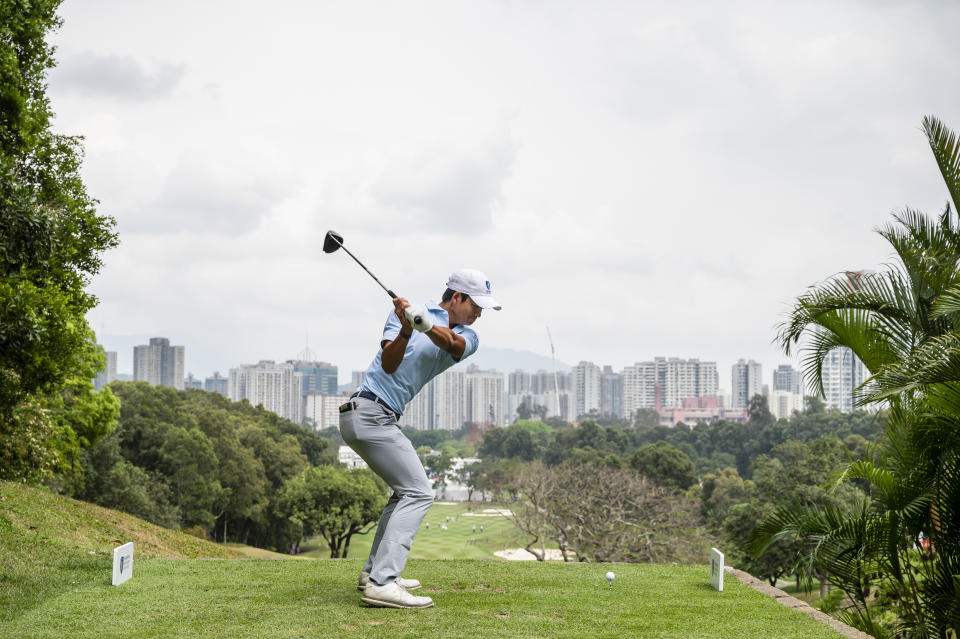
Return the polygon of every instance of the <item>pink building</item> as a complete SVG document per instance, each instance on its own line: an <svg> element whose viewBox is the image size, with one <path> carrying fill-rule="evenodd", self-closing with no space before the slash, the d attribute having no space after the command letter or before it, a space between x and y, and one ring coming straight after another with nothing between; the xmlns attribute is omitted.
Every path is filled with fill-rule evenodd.
<svg viewBox="0 0 960 639"><path fill-rule="evenodd" d="M660 417L660 425L671 427L680 422L691 425L701 421L709 423L721 419L739 422L745 422L747 417L745 409L721 409L719 405L719 398L714 396L684 398L681 400L682 408L662 408L658 410Z"/></svg>

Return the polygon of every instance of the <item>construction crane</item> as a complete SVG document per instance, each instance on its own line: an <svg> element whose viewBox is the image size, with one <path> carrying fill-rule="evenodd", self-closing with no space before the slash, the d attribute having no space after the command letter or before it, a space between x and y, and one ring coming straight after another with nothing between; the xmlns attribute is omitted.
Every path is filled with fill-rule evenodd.
<svg viewBox="0 0 960 639"><path fill-rule="evenodd" d="M555 413L559 418L561 415L560 406L559 389L557 369L556 364L554 343L553 342L551 333L548 325L547 324L546 329L550 346L553 367L555 387L556 413Z"/></svg>

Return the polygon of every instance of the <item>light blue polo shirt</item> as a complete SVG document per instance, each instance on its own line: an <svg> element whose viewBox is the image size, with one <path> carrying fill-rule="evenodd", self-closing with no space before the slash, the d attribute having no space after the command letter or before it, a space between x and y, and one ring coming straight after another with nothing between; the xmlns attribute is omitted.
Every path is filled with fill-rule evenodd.
<svg viewBox="0 0 960 639"><path fill-rule="evenodd" d="M392 310L386 319L380 349L365 373L360 389L372 392L393 408L395 413L401 414L410 400L433 378L458 362L451 355L437 347L425 334L415 330L408 341L402 362L392 374L386 373L381 366L383 343L397 338L401 329L401 322ZM467 326L459 325L452 329L454 333L463 337L466 343L463 355L459 361L463 361L477 350L479 343L477 333ZM424 305L435 325L449 327L449 317L448 312L432 301Z"/></svg>

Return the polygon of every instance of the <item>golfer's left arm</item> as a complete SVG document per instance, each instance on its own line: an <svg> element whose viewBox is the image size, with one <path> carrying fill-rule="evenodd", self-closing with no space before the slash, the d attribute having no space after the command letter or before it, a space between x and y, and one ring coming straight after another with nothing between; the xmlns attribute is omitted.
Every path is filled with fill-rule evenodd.
<svg viewBox="0 0 960 639"><path fill-rule="evenodd" d="M402 298L394 298L395 313L401 324L399 333L392 341L382 343L381 368L388 374L394 373L403 360L409 337L414 330L404 312L405 308L409 306L409 302Z"/></svg>

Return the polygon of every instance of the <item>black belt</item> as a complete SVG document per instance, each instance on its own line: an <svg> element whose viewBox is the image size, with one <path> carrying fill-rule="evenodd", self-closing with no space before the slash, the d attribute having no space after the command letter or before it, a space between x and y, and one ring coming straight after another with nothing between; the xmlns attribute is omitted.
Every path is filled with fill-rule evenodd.
<svg viewBox="0 0 960 639"><path fill-rule="evenodd" d="M389 410L399 420L401 414L396 412L390 405L373 393L365 390L356 392L349 398L352 399L358 397L373 401L381 405ZM349 403L340 406L340 412L346 412L356 407Z"/></svg>

